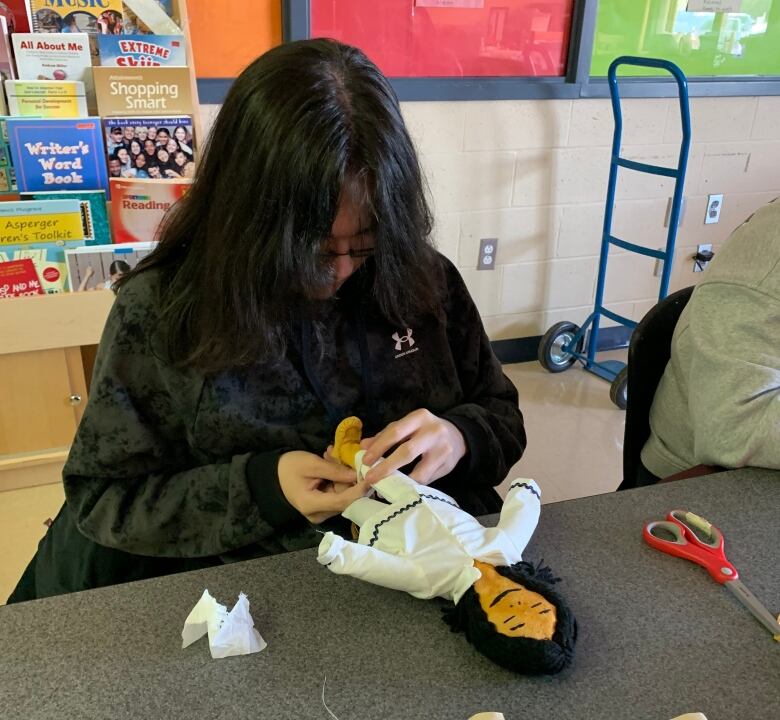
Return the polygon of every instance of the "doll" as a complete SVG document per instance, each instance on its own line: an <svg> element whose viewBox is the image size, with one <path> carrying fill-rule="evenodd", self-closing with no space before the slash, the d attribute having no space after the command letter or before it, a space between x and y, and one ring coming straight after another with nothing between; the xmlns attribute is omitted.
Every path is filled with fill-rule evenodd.
<svg viewBox="0 0 780 720"><path fill-rule="evenodd" d="M342 514L358 528L356 543L329 532L321 539L317 560L335 573L352 576L385 587L402 590L420 599L443 598L452 604L444 614L453 631L462 631L479 652L503 667L521 673L557 673L571 663L576 637L576 621L563 599L552 587L556 580L549 569L522 562L522 553L534 532L540 512L540 487L532 480L518 479L510 485L496 528L485 528L447 495L431 487L420 485L398 471L374 484L375 493L387 502L364 496L350 505ZM336 460L356 469L359 478L370 469L361 463L364 452L360 447L362 424L358 418L348 418L339 425L331 455Z"/></svg>

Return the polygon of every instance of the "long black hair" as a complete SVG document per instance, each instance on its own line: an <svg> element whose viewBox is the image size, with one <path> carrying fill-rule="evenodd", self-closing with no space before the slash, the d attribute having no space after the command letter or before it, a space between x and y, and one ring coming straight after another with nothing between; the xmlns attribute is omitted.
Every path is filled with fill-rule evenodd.
<svg viewBox="0 0 780 720"><path fill-rule="evenodd" d="M555 674L569 666L573 660L577 634L577 622L572 612L563 598L552 586L559 581L548 567L523 561L514 565L496 567L497 573L542 596L556 608L556 626L551 640L540 640L524 637L511 637L501 634L488 619L473 585L463 595L457 605L445 608L443 619L449 624L453 632L463 631L469 641L478 651L497 664L511 671L526 674Z"/></svg>
<svg viewBox="0 0 780 720"><path fill-rule="evenodd" d="M437 261L430 240L432 221L418 159L404 123L396 95L386 78L361 50L330 40L319 39L282 44L258 58L235 80L216 119L192 187L170 211L161 226L159 247L120 282L157 267L161 272L160 316L165 346L175 361L210 371L248 363L283 352L291 321L314 309L319 290L330 286L332 271L322 258L323 242L329 236L343 191L358 187L374 225L373 296L385 318L401 325L419 314L435 311L438 305Z"/></svg>

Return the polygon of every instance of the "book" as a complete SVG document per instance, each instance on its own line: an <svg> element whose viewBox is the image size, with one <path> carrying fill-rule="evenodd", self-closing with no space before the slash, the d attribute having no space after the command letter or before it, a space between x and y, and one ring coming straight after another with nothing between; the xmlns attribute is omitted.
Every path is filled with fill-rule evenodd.
<svg viewBox="0 0 780 720"><path fill-rule="evenodd" d="M29 19L25 0L4 0L0 5L0 15L5 18L8 28L9 34L19 32L24 33L30 31Z"/></svg>
<svg viewBox="0 0 780 720"><path fill-rule="evenodd" d="M101 116L159 115L193 115L190 72L188 67L140 67L134 68L94 67L93 70L98 109Z"/></svg>
<svg viewBox="0 0 780 720"><path fill-rule="evenodd" d="M65 256L66 249L84 244L84 231L80 203L76 200L49 200L45 201L0 202L0 262L27 259L32 260L44 291L49 294L63 292L67 286L67 267Z"/></svg>
<svg viewBox="0 0 780 720"><path fill-rule="evenodd" d="M20 200L41 200L74 199L79 201L82 217L86 246L111 244L110 229L106 201L106 193L102 190L83 190L79 191L65 191L20 193Z"/></svg>
<svg viewBox="0 0 780 720"><path fill-rule="evenodd" d="M70 118L84 116L88 113L84 83L76 81L35 80L6 80L5 85L10 115L16 116L52 118Z"/></svg>
<svg viewBox="0 0 780 720"><path fill-rule="evenodd" d="M17 78L11 45L9 38L9 31L6 18L0 14L0 79L4 82L9 79ZM4 103L5 101L4 97L0 97Z"/></svg>
<svg viewBox="0 0 780 720"><path fill-rule="evenodd" d="M77 33L54 36L31 33L15 33L12 38L18 76L22 80L34 80L79 81L85 83L91 82L91 61L88 37L87 33Z"/></svg>
<svg viewBox="0 0 780 720"><path fill-rule="evenodd" d="M27 259L12 260L4 262L0 261L0 299L33 295L45 294L32 259Z"/></svg>
<svg viewBox="0 0 780 720"><path fill-rule="evenodd" d="M183 66L187 65L184 41L184 37L180 35L171 35L167 36L138 34L130 35L98 35L98 44L101 66L123 67L128 68L166 66Z"/></svg>
<svg viewBox="0 0 780 720"><path fill-rule="evenodd" d="M181 33L181 29L174 17L172 0L124 0L125 32L134 34L175 35Z"/></svg>
<svg viewBox="0 0 780 720"><path fill-rule="evenodd" d="M119 277L132 269L157 246L157 242L142 242L140 243L127 243L119 245L86 246L66 250L65 255L68 268L69 289L73 292L110 289Z"/></svg>
<svg viewBox="0 0 780 720"><path fill-rule="evenodd" d="M181 116L170 116L107 118L103 121L108 177L171 179L194 176L195 147L192 116Z"/></svg>
<svg viewBox="0 0 780 720"><path fill-rule="evenodd" d="M111 189L111 214L112 230L115 243L144 242L156 240L159 227L166 213L184 194L191 184L191 179L171 180L164 182L146 179L123 179L111 178L109 181Z"/></svg>
<svg viewBox="0 0 780 720"><path fill-rule="evenodd" d="M7 124L12 158L19 192L32 192L44 190L91 190L108 188L101 128L99 118L86 117L66 120L9 118Z"/></svg>
<svg viewBox="0 0 780 720"><path fill-rule="evenodd" d="M12 156L9 142L7 124L7 117L0 117L0 195L5 194L13 194L17 192L17 186L15 172L13 165Z"/></svg>
<svg viewBox="0 0 780 720"><path fill-rule="evenodd" d="M123 0L26 0L27 12L33 33L76 33L103 34L118 34L122 32Z"/></svg>

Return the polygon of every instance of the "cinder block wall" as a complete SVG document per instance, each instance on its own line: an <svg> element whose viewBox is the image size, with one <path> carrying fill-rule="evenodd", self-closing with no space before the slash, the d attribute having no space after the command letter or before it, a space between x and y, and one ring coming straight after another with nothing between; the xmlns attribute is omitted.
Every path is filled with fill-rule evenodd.
<svg viewBox="0 0 780 720"><path fill-rule="evenodd" d="M525 101L404 103L403 112L423 162L436 219L435 239L440 250L458 265L478 306L491 340L541 335L553 322L564 319L582 322L593 307L613 123L609 100L529 100ZM693 273L691 257L699 243L713 243L715 252L733 229L759 207L780 194L780 97L692 98L693 139L685 187L686 206L678 236L671 290L695 283L702 275ZM654 247L665 244L664 217L674 181L620 169L613 229L615 236ZM679 151L680 123L677 101L673 99L624 99L624 156L649 163L675 165ZM606 300L615 311L638 320L653 305L660 279L653 275L655 260L612 250L606 286ZM499 237L497 262L494 271L476 271L479 240L486 237ZM725 194L719 224L704 225L707 194ZM209 126L218 106L202 106L205 127Z"/></svg>

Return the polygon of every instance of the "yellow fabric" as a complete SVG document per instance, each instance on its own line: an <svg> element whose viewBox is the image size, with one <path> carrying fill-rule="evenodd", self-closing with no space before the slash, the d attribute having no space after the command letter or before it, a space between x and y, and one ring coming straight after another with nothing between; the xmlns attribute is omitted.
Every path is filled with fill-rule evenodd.
<svg viewBox="0 0 780 720"><path fill-rule="evenodd" d="M493 565L476 560L473 565L481 572L481 577L473 584L481 605L488 619L500 634L510 637L525 637L541 640L552 640L556 624L556 608L541 595L498 573Z"/></svg>
<svg viewBox="0 0 780 720"><path fill-rule="evenodd" d="M357 453L361 449L360 444L362 433L362 423L359 418L352 416L341 421L336 430L334 443L331 455L342 463L350 467L355 468L355 457Z"/></svg>

